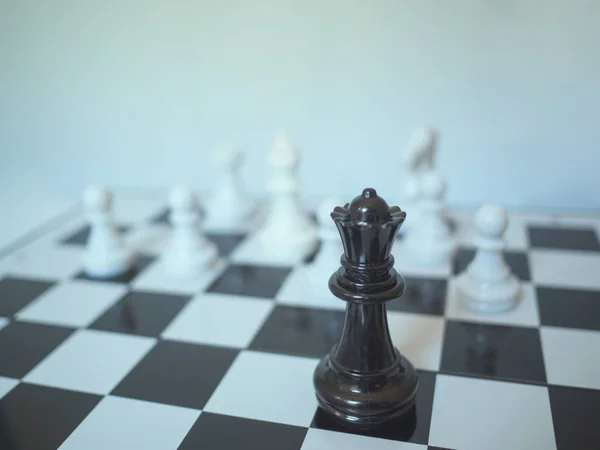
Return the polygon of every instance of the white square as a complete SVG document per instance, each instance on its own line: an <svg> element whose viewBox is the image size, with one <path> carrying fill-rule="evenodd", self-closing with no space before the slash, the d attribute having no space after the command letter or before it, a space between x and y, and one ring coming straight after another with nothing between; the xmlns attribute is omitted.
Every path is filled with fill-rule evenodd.
<svg viewBox="0 0 600 450"><path fill-rule="evenodd" d="M556 448L549 396L546 387L444 375L437 375L428 445L465 450L503 450L512 449L529 450L550 450Z"/></svg>
<svg viewBox="0 0 600 450"><path fill-rule="evenodd" d="M39 244L29 246L11 255L4 260L5 273L12 275L51 280L57 280L73 277L81 268L84 249L72 246L54 246L40 242Z"/></svg>
<svg viewBox="0 0 600 450"><path fill-rule="evenodd" d="M19 380L0 376L0 399L2 398L9 392L18 384L19 384Z"/></svg>
<svg viewBox="0 0 600 450"><path fill-rule="evenodd" d="M328 279L330 274L323 274L322 283L316 284L310 275L311 266L296 266L286 279L277 294L276 299L277 303L292 306L312 308L320 308L338 310L346 310L346 302L335 297L330 291L328 287Z"/></svg>
<svg viewBox="0 0 600 450"><path fill-rule="evenodd" d="M257 234L254 234L240 243L230 255L230 260L239 264L251 264L271 266L292 266L301 263L310 252L294 251L288 251L280 254L277 250L262 243Z"/></svg>
<svg viewBox="0 0 600 450"><path fill-rule="evenodd" d="M395 441L340 432L310 428L307 433L304 441L301 450L337 450L339 449L348 450L427 450L427 446L413 443Z"/></svg>
<svg viewBox="0 0 600 450"><path fill-rule="evenodd" d="M247 351L242 351L230 368L206 405L204 411L279 423L309 427L317 407L312 378L318 359Z"/></svg>
<svg viewBox="0 0 600 450"><path fill-rule="evenodd" d="M0 330L5 327L9 323L9 319L5 317L0 317Z"/></svg>
<svg viewBox="0 0 600 450"><path fill-rule="evenodd" d="M560 250L538 249L532 249L529 255L533 281L538 285L542 285L566 288L570 287L584 289L600 289L600 253L594 252Z"/></svg>
<svg viewBox="0 0 600 450"><path fill-rule="evenodd" d="M444 319L439 317L417 314L404 313L395 311L388 311L388 323L393 344L400 352L406 356L417 369L421 369L435 371L439 370L440 365L444 330Z"/></svg>
<svg viewBox="0 0 600 450"><path fill-rule="evenodd" d="M79 330L72 335L48 356L25 377L24 381L37 384L97 394L108 394L135 365L139 362L155 343L155 339L139 336L127 335L95 330Z"/></svg>
<svg viewBox="0 0 600 450"><path fill-rule="evenodd" d="M162 337L166 339L241 348L247 347L275 305L271 300L210 293L206 293L196 297L186 305L163 332Z"/></svg>
<svg viewBox="0 0 600 450"><path fill-rule="evenodd" d="M200 415L200 411L186 408L132 399L108 396L103 399L63 443L58 450L129 450L133 449L154 450L176 450Z"/></svg>
<svg viewBox="0 0 600 450"><path fill-rule="evenodd" d="M540 321L536 293L534 287L529 283L521 283L521 293L519 302L515 309L506 312L496 313L480 313L474 312L464 307L460 301L460 295L457 288L456 278L449 280L447 289L446 308L446 317L463 321L504 325L530 326L535 327L539 326Z"/></svg>
<svg viewBox="0 0 600 450"><path fill-rule="evenodd" d="M16 314L19 320L77 327L86 327L127 292L126 286L74 280L57 285L46 291L39 297Z"/></svg>
<svg viewBox="0 0 600 450"><path fill-rule="evenodd" d="M540 332L548 383L552 384L593 389L600 389L600 361L598 357L600 345L600 332L596 331L582 330L543 326Z"/></svg>
<svg viewBox="0 0 600 450"><path fill-rule="evenodd" d="M193 295L202 291L224 272L226 268L226 263L224 259L220 259L211 267L207 268L205 272L193 277L180 277L170 274L165 267L163 260L159 258L145 269L141 274L136 277L132 284L135 289L140 290L173 294L189 295Z"/></svg>

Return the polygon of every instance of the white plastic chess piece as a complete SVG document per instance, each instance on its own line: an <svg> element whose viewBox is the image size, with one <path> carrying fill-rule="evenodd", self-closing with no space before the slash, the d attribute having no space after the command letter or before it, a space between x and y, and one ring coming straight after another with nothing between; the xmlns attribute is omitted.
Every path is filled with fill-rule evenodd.
<svg viewBox="0 0 600 450"><path fill-rule="evenodd" d="M340 258L344 251L339 232L335 223L331 217L331 213L336 206L342 206L346 203L341 199L336 197L331 197L324 200L319 206L317 210L318 234L321 244L320 248L315 258L308 267L310 279L311 283L320 289L327 290L329 277L340 267Z"/></svg>
<svg viewBox="0 0 600 450"><path fill-rule="evenodd" d="M98 186L88 186L84 192L83 201L90 225L90 232L85 251L83 265L84 271L88 276L96 278L112 278L124 274L133 267L133 252L126 247L120 233L114 225L111 217L112 213L113 193L104 187Z"/></svg>
<svg viewBox="0 0 600 450"><path fill-rule="evenodd" d="M163 261L166 271L172 275L184 277L191 277L201 274L208 268L215 264L218 258L218 251L216 246L203 235L199 228L198 221L198 203L197 196L188 187L177 187L171 192L169 200L171 211L170 219L173 226L171 240L163 256Z"/></svg>
<svg viewBox="0 0 600 450"><path fill-rule="evenodd" d="M266 222L258 232L258 236L261 242L270 253L286 258L301 257L314 250L318 241L316 227L309 215L302 205L298 197L298 193L300 185L297 174L299 159L298 151L287 136L282 133L277 137L274 148L269 154L268 161L272 171L272 177L270 181L270 190L272 194L271 207Z"/></svg>
<svg viewBox="0 0 600 450"><path fill-rule="evenodd" d="M443 201L446 185L442 177L436 171L429 171L422 176L420 185L421 197L418 214L413 219L413 224L407 232L405 237L406 247L415 260L427 265L435 266L449 262L455 250L455 240L452 235L446 217Z"/></svg>
<svg viewBox="0 0 600 450"><path fill-rule="evenodd" d="M520 290L520 284L518 280L511 272L503 257L504 242L503 237L508 224L507 214L502 207L494 205L484 205L477 212L475 216L475 223L477 234L475 239L476 253L473 260L466 269L457 279L457 287L463 305L472 310L479 312L499 312L506 311L515 307L518 301Z"/></svg>
<svg viewBox="0 0 600 450"><path fill-rule="evenodd" d="M206 204L206 211L207 215L206 219L205 226L212 226L222 228L230 228L245 227L256 207L255 203L246 193L243 186L239 171L243 162L244 157L244 153L241 149L235 147L231 148L224 148L217 153L217 160L222 167L223 172L222 177L215 191Z"/></svg>
<svg viewBox="0 0 600 450"><path fill-rule="evenodd" d="M418 215L420 211L421 191L422 177L427 173L434 170L437 138L436 131L428 127L424 127L415 131L411 137L408 146L403 155L405 164L407 171L407 177L403 194L404 202L403 209L410 215L411 220L406 222L402 228L398 236L406 234L411 227L418 221Z"/></svg>

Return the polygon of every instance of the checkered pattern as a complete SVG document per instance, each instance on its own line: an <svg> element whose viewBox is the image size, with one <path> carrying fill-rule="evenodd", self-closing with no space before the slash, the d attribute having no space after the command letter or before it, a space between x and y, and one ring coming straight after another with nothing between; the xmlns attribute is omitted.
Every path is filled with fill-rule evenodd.
<svg viewBox="0 0 600 450"><path fill-rule="evenodd" d="M599 219L513 214L507 236L507 261L523 282L523 295L518 309L504 314L480 316L461 309L456 298L455 277L473 257L471 214L460 212L454 216L460 247L451 265L423 269L404 259L401 239L394 248L398 271L407 279L405 296L389 304L388 317L393 342L419 369L420 383L415 413L401 425L363 434L340 428L317 409L311 377L317 362L338 339L344 315L344 304L328 293L325 282L313 288L310 261L311 254L287 265L271 262L243 232L211 230L208 234L222 252L222 261L204 276L188 282L170 279L162 269L159 255L171 234L163 198L117 199L116 215L128 243L140 252L136 271L112 281L91 280L81 272L81 255L89 231L82 216L74 218L0 261L0 449L122 450L261 449L293 450L366 449L375 450L476 449L600 449L600 268Z"/></svg>

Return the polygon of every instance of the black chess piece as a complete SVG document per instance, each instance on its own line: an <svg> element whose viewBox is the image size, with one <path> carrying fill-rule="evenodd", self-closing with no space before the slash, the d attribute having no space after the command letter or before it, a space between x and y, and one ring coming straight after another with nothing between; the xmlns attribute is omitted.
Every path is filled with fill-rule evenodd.
<svg viewBox="0 0 600 450"><path fill-rule="evenodd" d="M386 303L400 297L404 291L405 283L403 277L393 268L394 258L390 253L397 234L407 214L396 206L389 207L385 200L377 195L374 189L369 188L344 207L336 207L331 215L340 233L344 250L341 260L341 267L329 278L329 289L337 297L347 302L344 326L338 342L316 367L313 380L319 406L333 419L342 424L363 429L381 426L393 419L399 419L410 411L415 401L418 383L418 375L412 364L393 346L387 322Z"/></svg>

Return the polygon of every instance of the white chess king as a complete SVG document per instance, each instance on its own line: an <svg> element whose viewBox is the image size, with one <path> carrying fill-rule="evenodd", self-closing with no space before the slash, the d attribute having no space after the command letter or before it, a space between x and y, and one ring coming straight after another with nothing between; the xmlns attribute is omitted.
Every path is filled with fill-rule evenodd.
<svg viewBox="0 0 600 450"><path fill-rule="evenodd" d="M463 273L457 279L457 288L463 306L477 312L502 312L514 308L518 302L520 290L520 284L518 280L511 272L503 257L504 242L503 237L508 224L507 215L503 208L495 205L484 205L477 212L475 216L475 223L477 235L475 239L476 255Z"/></svg>
<svg viewBox="0 0 600 450"><path fill-rule="evenodd" d="M84 272L89 276L95 278L112 278L124 274L133 267L133 254L125 245L121 235L113 223L111 215L112 211L113 196L112 192L101 186L88 186L84 193L83 201L90 225L90 233L87 243L83 261Z"/></svg>

